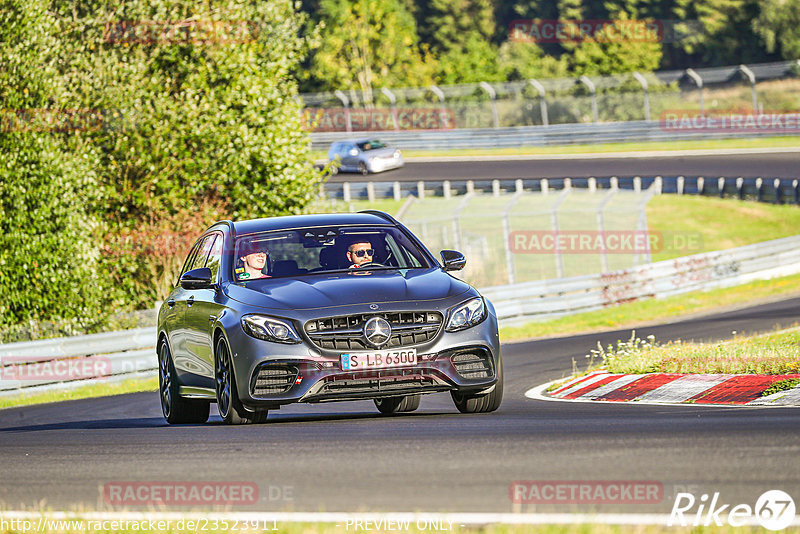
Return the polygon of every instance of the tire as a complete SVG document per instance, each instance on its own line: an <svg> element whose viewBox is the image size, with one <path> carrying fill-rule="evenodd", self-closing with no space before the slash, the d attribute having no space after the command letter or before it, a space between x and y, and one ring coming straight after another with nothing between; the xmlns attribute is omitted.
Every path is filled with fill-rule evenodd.
<svg viewBox="0 0 800 534"><path fill-rule="evenodd" d="M365 163L363 162L359 162L358 167L358 171L363 175L368 175L369 171Z"/></svg>
<svg viewBox="0 0 800 534"><path fill-rule="evenodd" d="M451 391L452 398L457 409L462 413L485 413L492 412L498 409L502 401L503 395L503 369L502 360L498 361L498 379L494 388L490 393L482 395L470 395L462 394L457 391Z"/></svg>
<svg viewBox="0 0 800 534"><path fill-rule="evenodd" d="M215 377L217 404L220 415L226 424L235 425L266 422L268 414L267 410L252 412L246 411L238 397L238 392L229 349L224 338L220 337L216 343L215 354Z"/></svg>
<svg viewBox="0 0 800 534"><path fill-rule="evenodd" d="M168 424L201 424L207 422L209 415L210 403L206 401L191 400L182 398L179 393L179 387L176 380L176 374L168 344L164 338L159 345L158 357L159 363L159 390L162 412Z"/></svg>
<svg viewBox="0 0 800 534"><path fill-rule="evenodd" d="M409 396L389 397L373 399L378 410L383 414L390 414L406 412L411 412L417 409L420 405L421 395L407 395Z"/></svg>

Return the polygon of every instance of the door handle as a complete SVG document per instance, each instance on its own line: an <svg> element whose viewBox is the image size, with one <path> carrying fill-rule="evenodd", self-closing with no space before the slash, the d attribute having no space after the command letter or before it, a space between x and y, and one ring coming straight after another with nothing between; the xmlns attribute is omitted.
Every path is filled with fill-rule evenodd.
<svg viewBox="0 0 800 534"><path fill-rule="evenodd" d="M213 322L212 323L217 319L217 316L215 315L209 315L209 322Z"/></svg>
<svg viewBox="0 0 800 534"><path fill-rule="evenodd" d="M194 301L194 295L190 296L187 302L188 306L191 307L193 305Z"/></svg>
<svg viewBox="0 0 800 534"><path fill-rule="evenodd" d="M172 298L170 298L167 302L167 304L169 308L173 308L175 305L175 300Z"/></svg>

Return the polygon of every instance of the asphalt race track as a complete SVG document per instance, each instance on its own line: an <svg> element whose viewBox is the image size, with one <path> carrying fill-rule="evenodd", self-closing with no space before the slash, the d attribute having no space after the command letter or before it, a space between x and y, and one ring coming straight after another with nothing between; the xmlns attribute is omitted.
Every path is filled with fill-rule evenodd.
<svg viewBox="0 0 800 534"><path fill-rule="evenodd" d="M733 155L674 156L608 157L566 157L559 159L547 159L487 161L409 161L403 168L367 176L368 181L392 181L494 179L626 176L676 176L735 177L800 178L800 152ZM366 179L358 174L342 173L328 178L332 182L349 181L362 183Z"/></svg>
<svg viewBox="0 0 800 534"><path fill-rule="evenodd" d="M233 508L244 511L357 511L514 512L508 486L518 480L654 481L663 485L663 499L659 504L553 505L522 506L521 511L606 511L670 513L676 491L713 494L720 491L720 502L753 504L764 490L777 489L800 496L800 409L590 404L528 400L523 394L528 388L568 374L574 360L584 367L585 355L599 340L605 344L629 336L629 331L504 344L506 392L502 407L495 414L459 415L447 394L425 397L418 412L399 416L381 417L370 402L295 406L271 413L267 425L224 427L215 412L209 425L167 426L162 418L156 392L1 410L0 415L0 505L4 510L44 506L54 508L106 508L101 488L109 482L141 481L240 481L258 484L259 504ZM730 337L732 331L753 332L794 324L800 316L800 298L639 330L640 336L655 334L658 339L713 340Z"/></svg>

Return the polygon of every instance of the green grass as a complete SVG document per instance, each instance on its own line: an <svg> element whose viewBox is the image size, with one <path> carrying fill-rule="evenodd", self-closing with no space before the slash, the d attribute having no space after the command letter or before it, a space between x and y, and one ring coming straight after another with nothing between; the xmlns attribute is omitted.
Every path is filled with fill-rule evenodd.
<svg viewBox="0 0 800 534"><path fill-rule="evenodd" d="M422 157L490 156L521 155L596 154L623 152L698 150L730 149L745 148L774 148L797 147L800 143L800 137L764 137L744 139L695 140L677 141L639 142L596 144L580 144L558 145L539 147L527 147L484 149L420 150L403 150L405 158ZM313 151L310 157L314 160L326 159L327 151Z"/></svg>
<svg viewBox="0 0 800 534"><path fill-rule="evenodd" d="M778 392L792 389L800 383L800 379L785 379L774 383L767 389L762 392L762 396L768 396Z"/></svg>
<svg viewBox="0 0 800 534"><path fill-rule="evenodd" d="M800 293L800 274L764 281L757 281L735 287L688 293L661 299L653 299L623 304L615 307L572 315L551 320L501 328L500 333L501 340L505 342L530 338L598 331L625 328L647 323L672 319L683 318L688 314L710 312L721 307L744 305L754 300L775 298Z"/></svg>
<svg viewBox="0 0 800 534"><path fill-rule="evenodd" d="M793 205L777 205L730 199L707 197L668 195L661 195L653 198L648 204L646 210L649 230L676 237L674 246L667 245L662 251L653 254L653 262L704 252L728 249L793 235L800 233L800 208ZM682 237L699 238L683 247Z"/></svg>
<svg viewBox="0 0 800 534"><path fill-rule="evenodd" d="M590 366L596 364L612 373L638 374L658 372L667 373L758 374L776 375L800 373L800 328L795 328L753 336L737 336L728 341L716 343L685 343L679 342L660 344L651 336L644 340L637 338L634 332L629 340L617 342L616 346L599 347L589 354Z"/></svg>
<svg viewBox="0 0 800 534"><path fill-rule="evenodd" d="M22 393L18 396L0 398L0 409L12 407L72 400L86 398L99 397L146 391L158 392L158 379L154 377L143 379L131 379L116 383L102 384L94 384L65 391L57 391L27 394Z"/></svg>

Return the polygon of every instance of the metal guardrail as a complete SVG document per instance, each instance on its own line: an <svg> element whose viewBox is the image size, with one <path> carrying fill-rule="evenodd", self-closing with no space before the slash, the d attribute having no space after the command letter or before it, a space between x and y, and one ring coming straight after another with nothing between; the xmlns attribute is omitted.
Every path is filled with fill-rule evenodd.
<svg viewBox="0 0 800 534"><path fill-rule="evenodd" d="M800 235L723 251L699 254L608 273L484 288L480 292L494 303L501 324L506 325L600 309L635 300L664 297L693 291L726 287L800 272ZM68 389L92 383L108 383L135 377L147 377L156 375L157 361L155 353L156 328L140 328L131 330L81 336L0 345L0 397L17 395L21 393ZM86 364L92 369L101 371L92 376L70 375L69 369L79 369ZM49 372L48 376L26 376L22 379L16 377L25 373L25 366L35 364L38 373Z"/></svg>
<svg viewBox="0 0 800 534"><path fill-rule="evenodd" d="M151 327L81 336L22 342L0 345L0 396L15 395L22 391L33 391L40 392L52 389L67 389L93 383L110 383L136 377L154 376L157 368L155 353L156 328Z"/></svg>
<svg viewBox="0 0 800 534"><path fill-rule="evenodd" d="M722 129L705 131L669 129L658 121L640 121L627 122L562 124L545 126L521 126L517 127L465 129L349 132L319 132L310 134L313 150L327 151L332 142L363 137L378 138L382 141L404 150L441 150L479 148L509 148L513 147L626 142L634 142L735 138L747 138L762 135L770 136L797 135L797 128L781 131L769 129L762 132L744 129L734 131Z"/></svg>
<svg viewBox="0 0 800 534"><path fill-rule="evenodd" d="M500 321L506 325L533 320L539 320L606 308L619 304L644 299L665 297L698 290L707 290L737 285L753 281L800 273L800 235L722 251L705 253L640 266L614 272L485 288L480 291L494 304Z"/></svg>

